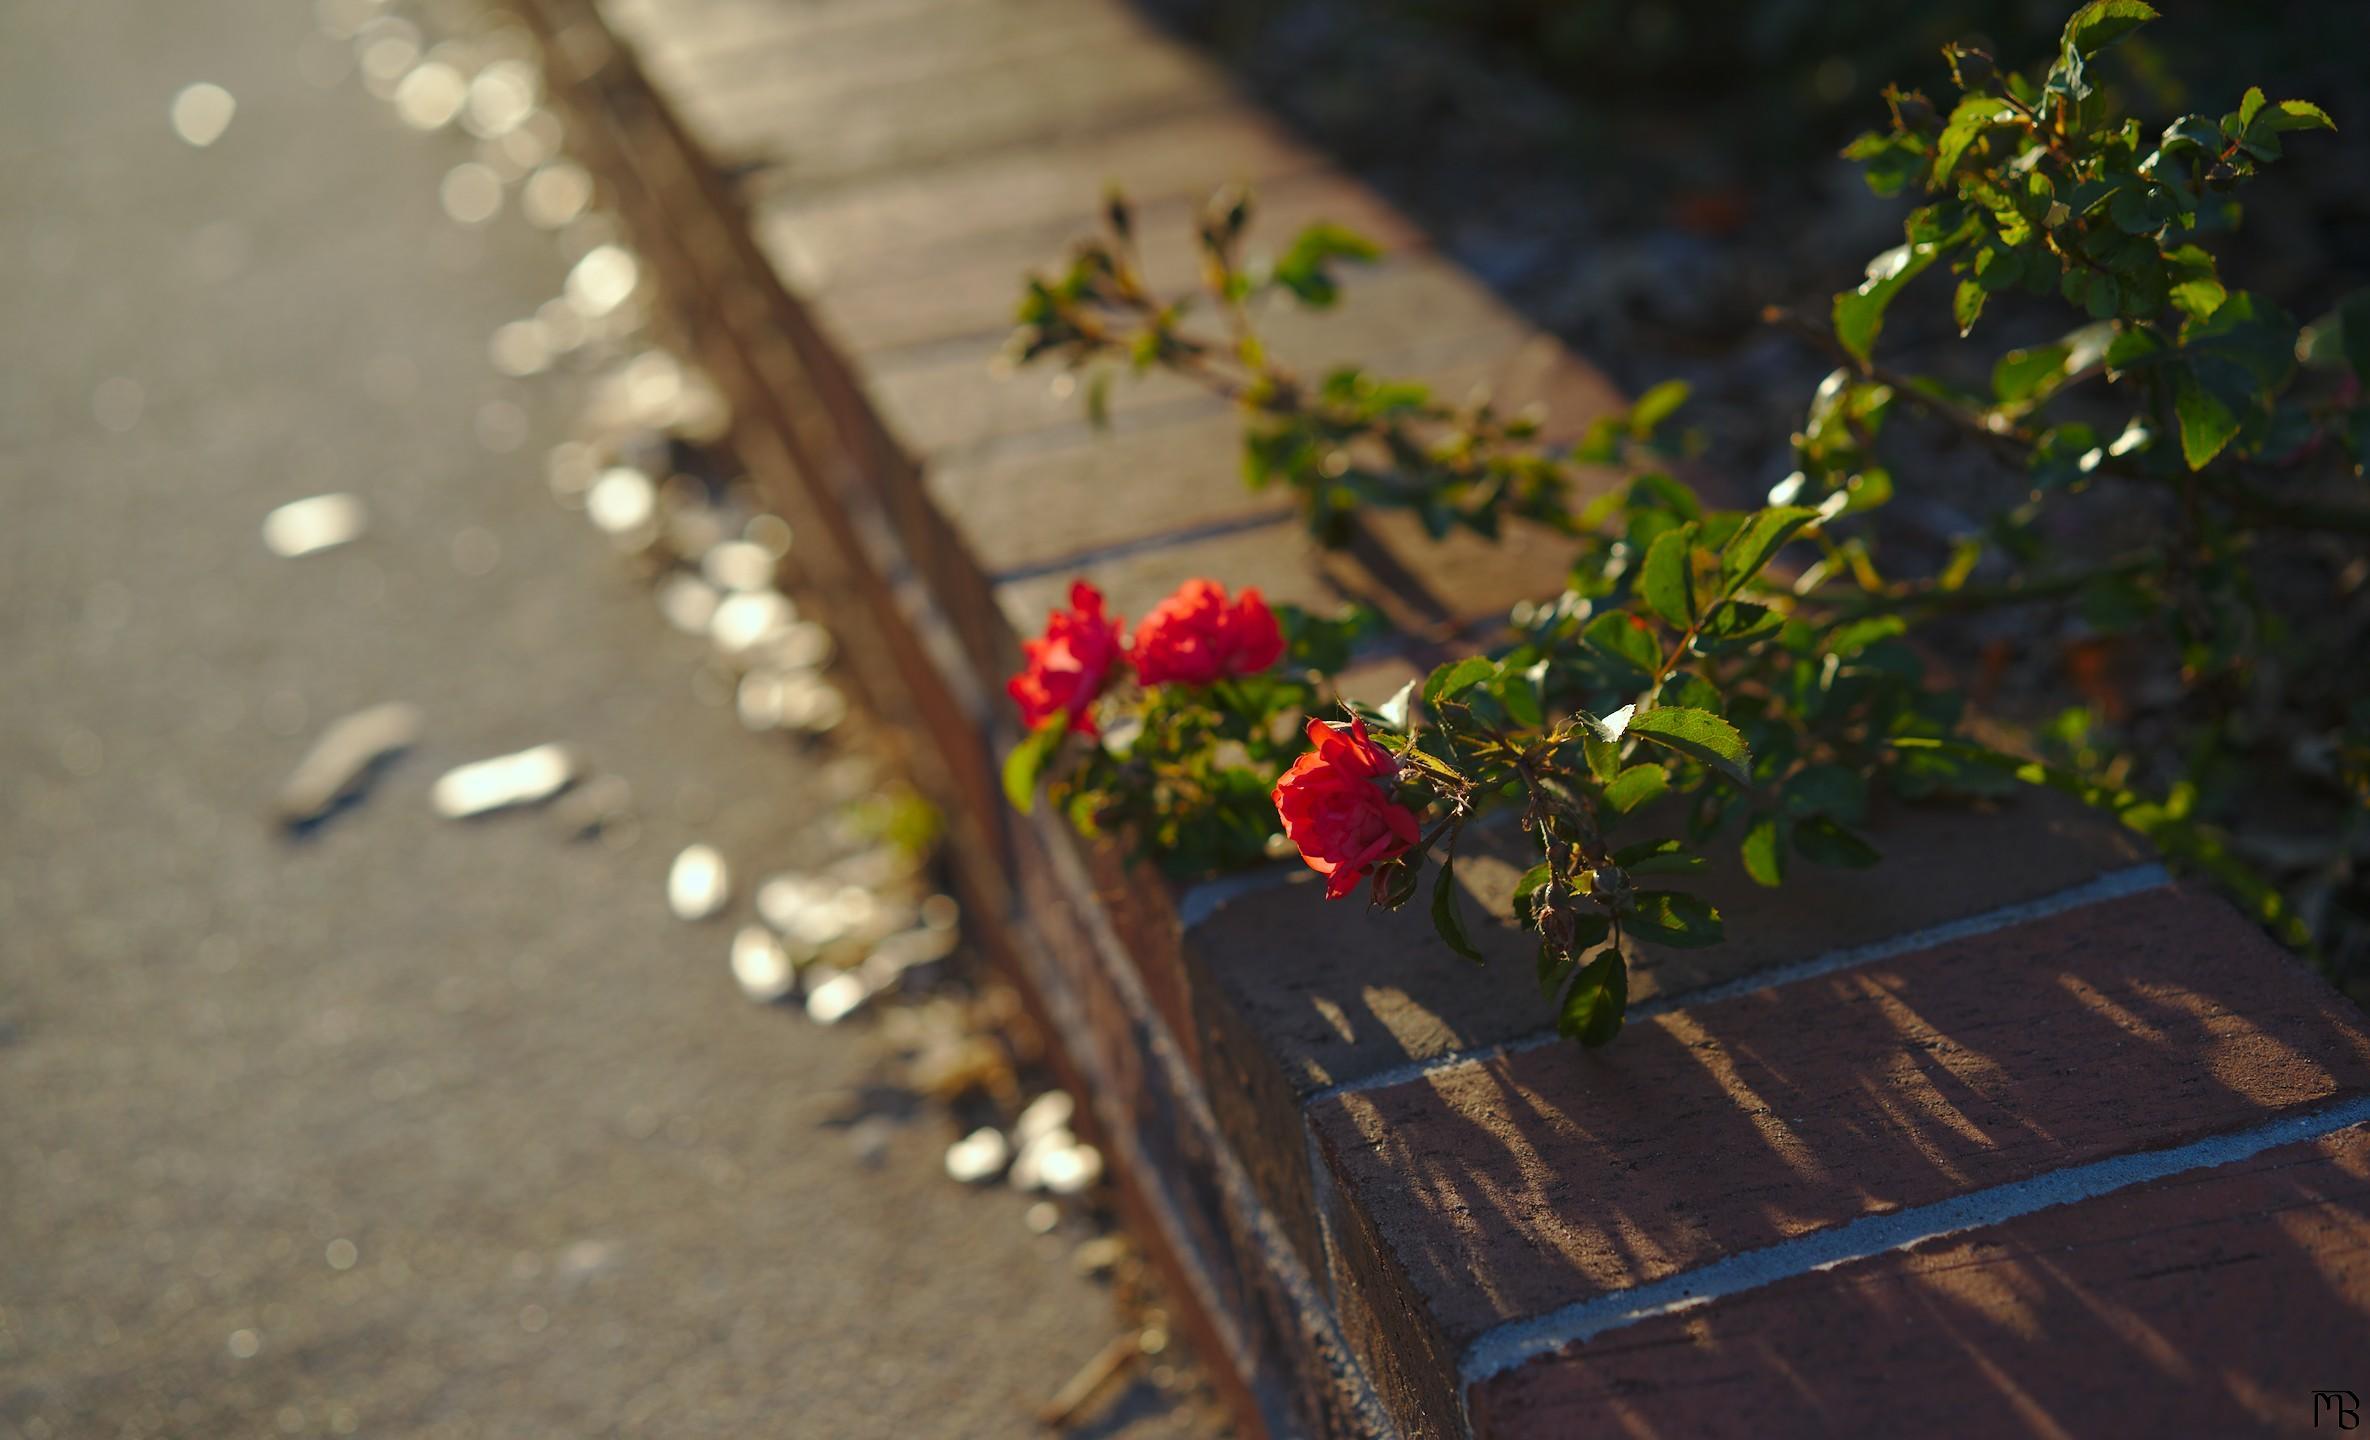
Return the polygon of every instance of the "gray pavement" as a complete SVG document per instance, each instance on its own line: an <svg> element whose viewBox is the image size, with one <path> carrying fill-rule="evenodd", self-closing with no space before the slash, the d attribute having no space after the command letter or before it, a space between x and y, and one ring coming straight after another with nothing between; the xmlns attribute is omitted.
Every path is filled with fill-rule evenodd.
<svg viewBox="0 0 2370 1440"><path fill-rule="evenodd" d="M1024 1436L1035 1407L1118 1330L1110 1297L1067 1263L1074 1237L1031 1235L1019 1194L961 1191L939 1172L949 1119L896 1103L877 1165L860 1163L844 1119L883 1095L884 1042L743 1002L724 967L729 924L683 925L664 906L666 862L685 842L711 840L749 872L827 859L817 762L746 733L690 683L698 657L543 489L539 456L566 433L567 385L503 381L485 358L488 332L556 293L563 269L550 241L508 213L470 230L439 213L439 180L469 153L458 136L417 136L353 84L309 84L296 63L313 18L296 0L14 0L0 14L0 902L0 1437L358 1435ZM431 815L426 784L449 764L552 739L575 743L635 785L645 817L631 848L563 843L532 813L457 825ZM426 736L364 803L300 842L269 823L271 793L323 723L366 704L400 698L423 708ZM365 496L376 527L355 546L291 562L264 550L257 524L279 502L334 488ZM174 92L197 80L226 86L238 110L218 144L192 149L166 123ZM1141 1391L1095 1434L1196 1434L1208 1420Z"/></svg>

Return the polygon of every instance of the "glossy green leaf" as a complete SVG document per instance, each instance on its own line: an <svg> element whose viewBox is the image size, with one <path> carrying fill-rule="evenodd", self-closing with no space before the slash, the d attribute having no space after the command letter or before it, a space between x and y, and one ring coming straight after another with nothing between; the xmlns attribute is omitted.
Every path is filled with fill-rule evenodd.
<svg viewBox="0 0 2370 1440"><path fill-rule="evenodd" d="M1581 967L1566 995L1558 1017L1558 1032L1590 1048L1600 1047L1616 1037L1623 1025L1627 1000L1627 971L1621 951L1608 946Z"/></svg>
<svg viewBox="0 0 2370 1440"><path fill-rule="evenodd" d="M1605 785L1603 797L1607 805L1617 814L1626 814L1654 800L1667 791L1669 778L1666 767L1649 763L1627 766Z"/></svg>
<svg viewBox="0 0 2370 1440"><path fill-rule="evenodd" d="M1724 718L1706 711L1683 707L1663 707L1639 713L1629 722L1628 733L1697 760L1745 787L1751 784L1749 750L1740 732Z"/></svg>
<svg viewBox="0 0 2370 1440"><path fill-rule="evenodd" d="M1658 669L1662 658L1660 648L1651 634L1634 622L1627 611L1612 610L1597 615L1583 631L1583 641L1592 649L1625 662L1636 669L1642 679Z"/></svg>
<svg viewBox="0 0 2370 1440"><path fill-rule="evenodd" d="M1498 670L1494 662L1478 656L1471 656L1439 666L1424 681L1421 694L1427 706L1437 707L1495 675Z"/></svg>
<svg viewBox="0 0 2370 1440"><path fill-rule="evenodd" d="M1693 624L1696 611L1691 580L1691 557L1698 531L1693 521L1663 533L1654 541L1645 559L1639 589L1648 606L1671 626L1683 629Z"/></svg>
<svg viewBox="0 0 2370 1440"><path fill-rule="evenodd" d="M2140 26L2158 17L2158 11L2141 0L2091 0L2069 19L2062 36L2063 49L2067 54L2085 58L2094 55Z"/></svg>
<svg viewBox="0 0 2370 1440"><path fill-rule="evenodd" d="M2237 433L2241 423L2235 411L2200 378L2194 367L2183 365L2173 370L2174 402L2183 456L2192 472L2211 462Z"/></svg>
<svg viewBox="0 0 2370 1440"><path fill-rule="evenodd" d="M1731 595L1755 578L1789 540L1820 517L1818 510L1797 506L1777 506L1755 512L1730 539L1720 556L1721 594Z"/></svg>
<svg viewBox="0 0 2370 1440"><path fill-rule="evenodd" d="M1834 296L1832 320L1835 336L1848 353L1864 363L1869 359L1882 325L1885 310L1903 287L1931 264L1940 252L1935 244L1905 243L1879 255L1869 263L1866 279L1855 289Z"/></svg>

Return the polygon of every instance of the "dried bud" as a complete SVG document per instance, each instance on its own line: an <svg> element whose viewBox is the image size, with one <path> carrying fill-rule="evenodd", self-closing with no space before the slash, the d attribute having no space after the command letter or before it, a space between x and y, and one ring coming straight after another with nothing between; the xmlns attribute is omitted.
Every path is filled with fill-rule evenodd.
<svg viewBox="0 0 2370 1440"><path fill-rule="evenodd" d="M1553 953L1565 956L1571 953L1576 933L1577 910L1568 897L1551 890L1536 912L1537 926L1542 939Z"/></svg>
<svg viewBox="0 0 2370 1440"><path fill-rule="evenodd" d="M1961 89L1973 91L1987 89L1996 77L1996 67L1992 56L1977 48L1960 45L1945 46L1944 54L1951 68L1954 81Z"/></svg>
<svg viewBox="0 0 2370 1440"><path fill-rule="evenodd" d="M1907 131L1923 134L1936 133L1941 127L1941 117L1923 94L1915 91L1904 92L1888 88L1885 95L1897 125Z"/></svg>

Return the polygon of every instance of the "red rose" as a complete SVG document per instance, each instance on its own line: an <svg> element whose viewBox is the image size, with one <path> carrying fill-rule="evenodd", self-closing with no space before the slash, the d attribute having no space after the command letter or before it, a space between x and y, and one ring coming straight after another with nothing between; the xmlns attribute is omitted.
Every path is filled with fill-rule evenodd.
<svg viewBox="0 0 2370 1440"><path fill-rule="evenodd" d="M1254 674L1273 665L1284 654L1284 635L1256 587L1246 587L1231 605L1223 586L1205 579L1192 579L1152 611L1138 627L1131 659L1143 684L1150 685L1174 682L1205 686L1225 677Z"/></svg>
<svg viewBox="0 0 2370 1440"><path fill-rule="evenodd" d="M1090 735L1098 733L1089 708L1104 689L1124 648L1121 618L1105 615L1103 595L1081 580L1072 585L1070 610L1051 614L1044 637L1024 642L1026 666L1008 681L1008 693L1020 707L1024 724L1033 731L1048 718L1067 712L1070 731Z"/></svg>
<svg viewBox="0 0 2370 1440"><path fill-rule="evenodd" d="M1417 816L1393 799L1390 786L1398 771L1398 758L1368 737L1362 721L1353 719L1346 731L1312 718L1306 730L1316 749L1298 758L1271 793L1286 834L1311 868L1327 877L1326 898L1346 898L1375 865L1404 853L1420 838Z"/></svg>

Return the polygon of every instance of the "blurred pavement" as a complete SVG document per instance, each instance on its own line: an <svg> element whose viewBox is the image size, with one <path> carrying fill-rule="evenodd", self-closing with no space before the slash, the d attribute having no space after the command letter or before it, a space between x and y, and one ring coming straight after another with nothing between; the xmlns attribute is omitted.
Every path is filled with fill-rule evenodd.
<svg viewBox="0 0 2370 1440"><path fill-rule="evenodd" d="M1069 1236L1029 1234L1020 1194L963 1192L940 1173L947 1119L890 1101L891 1125L835 1124L883 1097L882 1041L744 1002L725 968L730 922L684 925L665 910L665 869L682 844L710 840L752 875L826 860L816 765L745 731L690 684L701 646L664 628L644 591L619 581L592 530L547 498L540 456L567 433L565 384L503 381L487 362L488 333L557 293L560 256L512 213L466 229L439 211L438 185L467 143L409 132L350 78L328 89L299 77L310 8L293 0L23 0L0 8L0 643L0 1437L355 1435L1032 1436L1031 1411L1120 1328L1108 1294L1072 1272ZM456 824L431 815L426 786L447 765L558 739L633 782L644 820L632 847L564 843L536 812ZM362 804L295 842L269 823L271 794L325 722L384 699L422 706L425 737ZM257 535L272 506L328 489L361 493L376 523L359 544L294 561L273 558ZM167 123L174 93L198 80L226 86L238 107L218 144L193 149ZM1200 1433L1142 1391L1098 1435ZM850 1135L886 1140L872 1167Z"/></svg>

